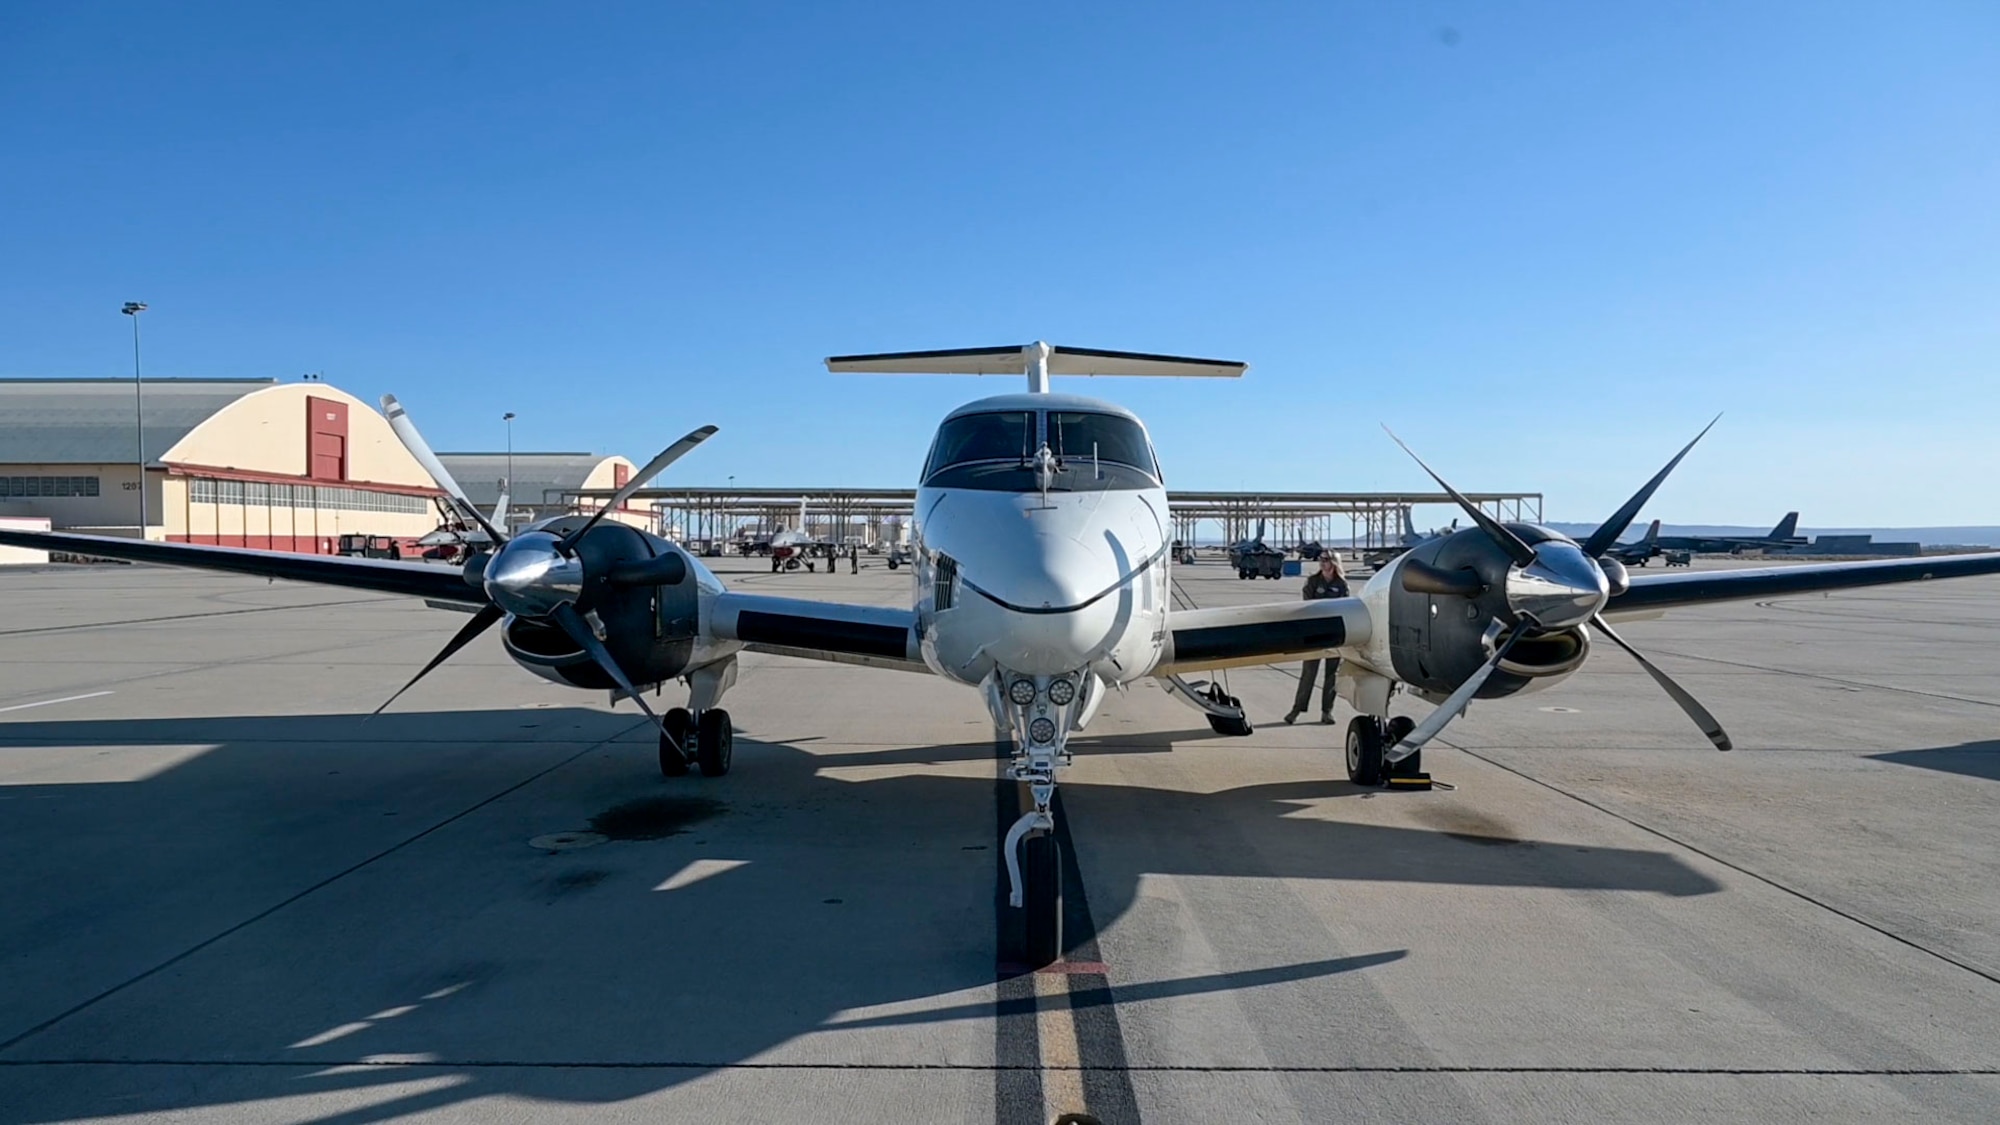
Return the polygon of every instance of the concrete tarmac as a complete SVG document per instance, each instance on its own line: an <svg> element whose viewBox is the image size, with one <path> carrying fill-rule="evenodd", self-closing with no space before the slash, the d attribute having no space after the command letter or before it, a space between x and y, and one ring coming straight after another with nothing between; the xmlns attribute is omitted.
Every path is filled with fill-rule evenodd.
<svg viewBox="0 0 2000 1125"><path fill-rule="evenodd" d="M922 676L749 655L728 702L739 734L730 777L661 779L652 734L632 708L532 678L482 638L373 720L364 722L465 620L400 598L163 569L103 565L0 570L0 1124L73 1120L212 1122L530 1121L1033 1122L1085 1111L1107 1122L1994 1121L2000 1113L2000 579L1927 584L1687 611L1622 629L1720 717L1739 749L1719 755L1628 658L1604 645L1578 677L1550 691L1477 705L1424 754L1444 788L1426 794L1362 791L1346 783L1339 746L1351 708L1284 726L1295 667L1235 671L1227 679L1259 724L1252 738L1215 737L1201 717L1148 686L1109 699L1063 778L1071 868L1068 965L1026 977L997 972L997 827L1009 804L984 710L972 692ZM769 575L753 559L719 567L740 588L884 605L908 600L908 571ZM1244 582L1214 561L1175 569L1182 597L1201 606L1297 597L1298 580Z"/></svg>

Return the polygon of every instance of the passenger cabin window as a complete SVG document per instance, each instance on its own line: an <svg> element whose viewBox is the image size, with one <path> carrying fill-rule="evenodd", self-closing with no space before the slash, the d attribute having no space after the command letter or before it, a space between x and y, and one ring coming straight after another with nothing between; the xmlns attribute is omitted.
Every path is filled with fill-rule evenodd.
<svg viewBox="0 0 2000 1125"><path fill-rule="evenodd" d="M947 420L940 428L924 473L925 486L1020 492L1039 492L1039 481L1032 462L1036 452L1045 441L1059 463L1050 492L1129 490L1160 487L1159 471L1144 430L1137 422L1124 416L1086 411L1050 411L1046 412L997 412L962 415Z"/></svg>

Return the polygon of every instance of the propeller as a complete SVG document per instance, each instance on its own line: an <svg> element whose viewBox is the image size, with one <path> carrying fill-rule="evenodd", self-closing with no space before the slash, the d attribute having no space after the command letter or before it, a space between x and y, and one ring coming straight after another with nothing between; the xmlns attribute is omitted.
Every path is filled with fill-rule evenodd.
<svg viewBox="0 0 2000 1125"><path fill-rule="evenodd" d="M509 615L550 622L561 629L626 695L631 697L670 743L680 745L619 666L577 601L583 596L587 578L600 577L613 586L672 586L686 579L687 563L675 551L643 559L611 560L602 575L589 574L575 548L596 524L664 469L717 432L715 425L698 428L664 450L619 489L611 500L578 529L560 537L548 531L531 531L512 541L502 532L510 500L505 482L490 521L471 502L429 446L405 410L391 394L382 398L383 410L399 440L445 492L456 508L486 531L496 550L491 554L476 554L464 564L466 581L482 589L489 600L416 675L373 712L379 714L415 684L497 622Z"/></svg>
<svg viewBox="0 0 2000 1125"><path fill-rule="evenodd" d="M1504 525L1480 509L1433 470L1406 444L1385 425L1384 430L1466 513L1483 530L1506 551L1516 564L1526 566L1536 561L1535 550Z"/></svg>
<svg viewBox="0 0 2000 1125"><path fill-rule="evenodd" d="M1512 648L1526 633L1529 627L1525 623L1509 632L1505 640L1497 645L1492 656L1464 681L1447 699L1383 755L1387 763L1399 762L1418 751L1464 710L1471 700Z"/></svg>
<svg viewBox="0 0 2000 1125"><path fill-rule="evenodd" d="M1584 553L1594 559L1599 557L1615 543L1657 489L1682 460L1722 416L1718 415L1616 512L1593 532L1582 545Z"/></svg>
<svg viewBox="0 0 2000 1125"><path fill-rule="evenodd" d="M581 527L565 536L558 547L565 554L573 553L575 545L610 512L623 506L630 496L644 486L673 463L715 434L719 427L708 425L692 431L662 451L636 473Z"/></svg>
<svg viewBox="0 0 2000 1125"><path fill-rule="evenodd" d="M1599 614L1592 617L1591 624L1627 652L1700 728L1720 752L1733 749L1733 743L1718 721L1701 703L1621 636Z"/></svg>
<svg viewBox="0 0 2000 1125"><path fill-rule="evenodd" d="M639 708L660 732L662 737L684 756L688 753L681 740L667 726L662 718L646 702L613 658L588 621L569 603L561 603L550 615L562 630L589 655L592 659Z"/></svg>
<svg viewBox="0 0 2000 1125"><path fill-rule="evenodd" d="M372 712L371 716L378 715L419 681L492 625L504 617L504 611L494 604L488 604L480 609L421 670Z"/></svg>
<svg viewBox="0 0 2000 1125"><path fill-rule="evenodd" d="M444 489L463 516L470 518L485 530L496 547L508 540L469 500L463 490L431 449L405 410L394 396L385 394L381 400L385 416L399 440L439 486Z"/></svg>
<svg viewBox="0 0 2000 1125"><path fill-rule="evenodd" d="M1385 753L1385 760L1394 764L1414 754L1462 712L1518 640L1541 625L1532 614L1516 609L1514 627L1489 658L1428 716ZM1615 542L1680 462L1720 419L1720 413L1577 548L1585 558L1579 561L1563 552L1571 564L1605 571L1601 557ZM1721 751L1731 750L1732 742L1718 721L1699 701L1610 627L1602 615L1603 594L1587 622L1627 652ZM1506 526L1484 513L1443 479L1385 426L1385 430L1520 568L1549 561ZM1404 588L1437 596L1478 597L1487 587L1470 571L1448 572L1415 558L1404 562ZM1544 565L1540 580L1563 579L1561 566ZM1509 570L1510 595L1516 572Z"/></svg>

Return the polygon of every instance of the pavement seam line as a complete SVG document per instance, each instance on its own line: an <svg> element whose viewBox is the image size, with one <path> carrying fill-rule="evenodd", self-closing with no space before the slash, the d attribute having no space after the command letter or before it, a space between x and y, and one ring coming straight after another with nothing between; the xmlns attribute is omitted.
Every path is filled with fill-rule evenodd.
<svg viewBox="0 0 2000 1125"><path fill-rule="evenodd" d="M345 868L222 930L157 964L113 985L28 1029L0 1042L0 1052L5 1052L135 984L141 982L340 880L399 851L592 752L611 744L618 738L650 722L643 719L600 741L593 743L453 814Z"/></svg>
<svg viewBox="0 0 2000 1125"><path fill-rule="evenodd" d="M165 1059L75 1058L0 1060L0 1069L99 1066L277 1069L319 1070L337 1067L422 1070L431 1069L618 1070L964 1072L1038 1072L1051 1069L1040 1064L894 1063L849 1062L821 1063L687 1061L453 1060L368 1059L350 1060ZM1143 1064L1112 1066L1086 1064L1068 1068L1080 1073L1381 1074L1496 1074L1651 1075L1783 1077L2000 1076L2000 1065L1965 1067L1755 1067L1438 1064L1263 1065Z"/></svg>
<svg viewBox="0 0 2000 1125"><path fill-rule="evenodd" d="M1758 872L1722 857L1587 798L1458 744L1439 738L1439 743L1577 802L1654 836L1896 942L1977 976L1991 983L2000 984L2000 976L1918 942Z"/></svg>
<svg viewBox="0 0 2000 1125"><path fill-rule="evenodd" d="M388 597L354 599L289 606L252 607L116 621L37 627L12 630L0 630L0 636L17 636L45 633L66 632L227 616L346 606L361 604L384 603L408 600L394 596Z"/></svg>

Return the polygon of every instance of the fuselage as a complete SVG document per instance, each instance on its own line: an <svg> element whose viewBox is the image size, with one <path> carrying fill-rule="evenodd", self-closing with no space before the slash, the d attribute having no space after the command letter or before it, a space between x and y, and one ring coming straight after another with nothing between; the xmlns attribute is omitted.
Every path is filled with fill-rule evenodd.
<svg viewBox="0 0 2000 1125"><path fill-rule="evenodd" d="M965 684L981 684L998 668L1032 676L1090 671L1107 683L1129 682L1149 674L1159 662L1166 631L1170 526L1166 494L1145 428L1129 410L1070 394L1016 394L981 400L954 410L940 426L917 493L913 531L917 610L923 659L934 672Z"/></svg>

